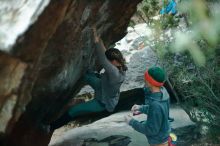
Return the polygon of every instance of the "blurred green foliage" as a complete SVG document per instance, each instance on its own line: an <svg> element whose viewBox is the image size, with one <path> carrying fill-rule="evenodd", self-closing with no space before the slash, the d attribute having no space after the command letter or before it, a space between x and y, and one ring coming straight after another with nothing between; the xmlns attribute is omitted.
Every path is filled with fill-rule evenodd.
<svg viewBox="0 0 220 146"><path fill-rule="evenodd" d="M143 0L141 4L138 5L137 11L137 15L141 17L143 19L148 19L143 21L147 21L150 22L152 16L154 16L160 13L158 12L161 8L161 3L160 1L162 0Z"/></svg>
<svg viewBox="0 0 220 146"><path fill-rule="evenodd" d="M153 20L152 24L155 30L157 39L154 48L163 65L169 75L169 77L182 100L182 104L192 119L199 124L208 126L212 138L219 137L220 133L220 16L220 0L181 0L178 4L178 12L180 16L183 15L188 27L181 30L181 28L176 28L176 31L172 32L172 39L166 38L167 36L163 34L167 29L178 27L179 21L175 21L175 16L167 15L162 16L159 20ZM161 6L161 1L156 1L153 3L149 0L144 0L141 7L139 6L138 12L150 20L151 17L159 13ZM162 35L165 39L160 40Z"/></svg>
<svg viewBox="0 0 220 146"><path fill-rule="evenodd" d="M218 45L220 41L220 18L219 20L220 13L219 8L219 4L217 4L209 3L203 0L195 1L186 1L186 0L179 4L179 9L180 13L187 13L190 24L190 28L191 32L190 33L186 33L176 32L175 37L176 41L173 43L173 47L172 47L174 52L180 52L189 51L197 65L204 66L206 62L206 57L213 53L215 49ZM204 48L200 46L199 42L202 40L207 47Z"/></svg>
<svg viewBox="0 0 220 146"><path fill-rule="evenodd" d="M216 138L220 133L220 124L219 126L220 120L220 92L219 88L220 84L220 80L219 71L220 71L219 64L220 62L215 58L218 58L217 54L210 55L206 60L205 66L200 67L194 63L193 59L189 52L181 53L182 54L176 53L168 53L162 54L157 54L163 56L160 58L163 63L163 65L166 70L173 85L179 96L182 100L182 105L188 113L192 120L200 125L206 125L209 129L209 134L211 134L212 138ZM157 45L158 49L163 49L165 45L167 50L172 50L172 45L168 44L161 46Z"/></svg>
<svg viewBox="0 0 220 146"><path fill-rule="evenodd" d="M167 42L163 41L159 41L156 45L157 54L161 59L169 75L169 77L183 102L183 106L189 114L192 119L199 124L209 126L209 133L212 138L217 138L214 140L219 140L220 130L220 67L220 17L220 3L207 3L207 1L199 0L201 1L185 1L179 4L179 11L182 13L187 13L190 25L187 29L187 31L177 31L173 33L174 39Z"/></svg>

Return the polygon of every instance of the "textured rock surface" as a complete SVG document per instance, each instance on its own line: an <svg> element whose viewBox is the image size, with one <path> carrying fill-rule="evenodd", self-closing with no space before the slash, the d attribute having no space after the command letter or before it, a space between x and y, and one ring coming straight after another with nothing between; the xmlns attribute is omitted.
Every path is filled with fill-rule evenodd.
<svg viewBox="0 0 220 146"><path fill-rule="evenodd" d="M5 52L0 52L0 79L1 77L0 94L0 146L4 143L8 146L24 146L47 145L51 135L45 128L68 101L70 97L77 93L81 87L81 83L80 79L85 71L89 66L93 66L94 58L92 43L89 35L86 30L92 26L96 27L106 46L107 46L118 40L125 35L125 31L132 15L136 9L136 5L142 0L100 0L96 1L84 0L53 0L48 5L35 22L17 41L16 45L10 49L5 49L6 44L1 44L0 49ZM33 21L26 17L29 21L24 28L31 24L41 11L47 4L48 1L44 1L45 3L38 1L39 7L32 15ZM13 11L22 11L23 9L17 5L16 9L10 9ZM3 18L5 15L1 10L1 19L0 24L4 23ZM12 1L8 1L8 5L16 5ZM23 29L18 35L26 29ZM14 15L15 19L18 16ZM3 34L1 30L0 34ZM2 37L0 37L2 43Z"/></svg>
<svg viewBox="0 0 220 146"><path fill-rule="evenodd" d="M44 9L48 4L50 0L10 0L4 1L6 0L0 0L0 26L0 46L1 50L3 50L9 52L12 46L15 42L18 36L22 34L29 26L31 24L35 22Z"/></svg>
<svg viewBox="0 0 220 146"><path fill-rule="evenodd" d="M1 53L0 54L0 79L1 83L0 94L0 110L1 108L0 115L0 131L1 133L6 131L6 128L9 121L12 117L13 113L13 110L18 99L18 89L22 81L23 76L26 69L27 65L19 60L11 57L8 55Z"/></svg>
<svg viewBox="0 0 220 146"><path fill-rule="evenodd" d="M123 143L123 146L147 146L148 144L147 139L144 135L137 132L129 126L124 122L124 116L132 113L128 112L120 112L107 117L97 121L91 124L76 128L70 130L64 133L60 133L58 129L53 136L50 145L53 146L106 146L122 146L121 143ZM191 121L189 117L184 110L177 106L171 107L170 113L172 117L175 117L175 122L171 123L171 127L175 130L179 137L185 135L190 132L192 138L194 135L194 131L188 131L194 128L189 129L188 126L195 127L195 124ZM134 117L136 119L140 121L144 121L146 119L146 115L142 114ZM183 142L183 136L179 141L183 145L189 145L189 138ZM181 134L180 132L185 133Z"/></svg>

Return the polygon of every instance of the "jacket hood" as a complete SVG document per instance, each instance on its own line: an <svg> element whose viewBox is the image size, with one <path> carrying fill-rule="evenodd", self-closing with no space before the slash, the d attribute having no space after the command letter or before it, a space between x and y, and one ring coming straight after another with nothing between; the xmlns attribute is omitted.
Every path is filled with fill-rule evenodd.
<svg viewBox="0 0 220 146"><path fill-rule="evenodd" d="M153 100L155 100L161 102L168 102L170 97L169 96L169 95L166 89L164 89L166 88L162 86L161 88L161 92L155 93L151 93L150 99Z"/></svg>
<svg viewBox="0 0 220 146"><path fill-rule="evenodd" d="M170 96L169 98L169 94L165 88L166 87L161 87L162 97L161 101L165 101L169 100Z"/></svg>

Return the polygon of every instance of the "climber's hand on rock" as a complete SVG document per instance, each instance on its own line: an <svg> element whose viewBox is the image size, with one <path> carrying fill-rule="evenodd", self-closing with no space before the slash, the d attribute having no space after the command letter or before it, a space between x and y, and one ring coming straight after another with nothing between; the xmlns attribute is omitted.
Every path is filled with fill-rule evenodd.
<svg viewBox="0 0 220 146"><path fill-rule="evenodd" d="M131 115L130 115L126 115L124 118L125 121L128 125L130 121L131 121L132 117Z"/></svg>
<svg viewBox="0 0 220 146"><path fill-rule="evenodd" d="M132 106L131 110L132 112L139 111L139 110L141 106L136 104Z"/></svg>
<svg viewBox="0 0 220 146"><path fill-rule="evenodd" d="M100 40L99 36L98 36L96 28L93 27L92 29L93 35L93 41L96 43L98 43Z"/></svg>

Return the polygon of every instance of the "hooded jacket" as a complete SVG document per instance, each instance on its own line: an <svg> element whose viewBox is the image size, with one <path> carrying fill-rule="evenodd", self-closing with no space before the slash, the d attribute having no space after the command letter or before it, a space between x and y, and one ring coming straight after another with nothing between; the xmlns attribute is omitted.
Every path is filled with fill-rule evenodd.
<svg viewBox="0 0 220 146"><path fill-rule="evenodd" d="M134 119L132 119L129 123L135 130L143 134L147 137L149 144L155 145L156 144L161 144L168 141L169 134L170 130L170 125L168 120L169 116L169 95L167 91L164 87L161 87L161 92L153 93L147 88L144 88L145 94L145 104L147 105L142 105L139 111L148 115L148 117L146 121L142 122L140 122Z"/></svg>

